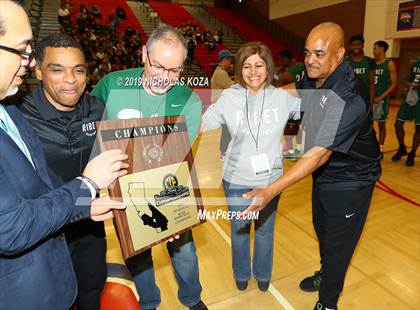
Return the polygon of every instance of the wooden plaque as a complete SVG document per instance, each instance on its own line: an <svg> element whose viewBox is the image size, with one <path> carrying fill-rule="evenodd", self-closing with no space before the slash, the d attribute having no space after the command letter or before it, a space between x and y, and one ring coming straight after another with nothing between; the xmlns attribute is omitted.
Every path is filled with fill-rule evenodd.
<svg viewBox="0 0 420 310"><path fill-rule="evenodd" d="M97 142L101 151L113 149L120 149L128 155L129 166L127 175L120 178L109 187L108 191L112 199L123 201L127 207L124 211L114 211L114 224L120 243L124 259L128 259L157 244L167 240L177 234L180 234L205 221L199 219L199 210L203 210L203 206L194 165L193 156L188 136L187 127L184 116L159 117L139 119L113 120L96 122L97 134Z"/></svg>

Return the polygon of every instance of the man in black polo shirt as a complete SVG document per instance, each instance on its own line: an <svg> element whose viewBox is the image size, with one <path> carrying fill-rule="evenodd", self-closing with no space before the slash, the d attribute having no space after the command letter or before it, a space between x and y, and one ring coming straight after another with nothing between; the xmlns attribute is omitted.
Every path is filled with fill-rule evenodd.
<svg viewBox="0 0 420 310"><path fill-rule="evenodd" d="M312 276L304 279L300 284L301 289L307 291L319 291L319 300L314 309L336 309L339 295L343 287L344 278L353 253L361 234L367 215L375 183L381 172L379 146L372 128L372 118L367 90L355 76L351 66L342 62L345 54L344 43L344 33L339 25L332 23L322 23L314 28L308 36L305 46L305 65L307 73L301 83L296 84L297 95L302 98L303 122L305 130L305 153L287 173L266 188L255 189L245 195L253 199L246 212L261 210L272 198L300 180L311 174L313 178L312 204L313 222L320 245L321 269Z"/></svg>
<svg viewBox="0 0 420 310"><path fill-rule="evenodd" d="M95 97L83 95L86 86L87 68L85 64L85 58L80 46L75 40L64 34L55 34L42 38L36 48L36 78L41 81L41 85L31 93L25 97L20 108L37 133L45 153L48 166L66 182L80 175L83 171L90 158L96 135L95 121L101 120L104 110L104 105ZM78 310L89 309L99 309L99 300L106 278L106 242L103 222L94 222L90 220L86 220L67 225L65 232L78 283L78 293L76 304Z"/></svg>

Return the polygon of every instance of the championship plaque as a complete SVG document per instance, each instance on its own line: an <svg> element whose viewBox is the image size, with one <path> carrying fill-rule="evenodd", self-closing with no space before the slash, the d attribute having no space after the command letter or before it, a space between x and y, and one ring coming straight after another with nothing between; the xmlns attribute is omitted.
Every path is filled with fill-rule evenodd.
<svg viewBox="0 0 420 310"><path fill-rule="evenodd" d="M120 149L128 155L128 174L120 178L108 188L110 198L122 201L127 206L126 210L114 210L114 224L120 243L124 259L132 257L153 246L204 222L199 220L199 211L203 207L188 136L186 122L184 116L168 116L151 118L101 121L96 123L97 129L97 142L101 150Z"/></svg>

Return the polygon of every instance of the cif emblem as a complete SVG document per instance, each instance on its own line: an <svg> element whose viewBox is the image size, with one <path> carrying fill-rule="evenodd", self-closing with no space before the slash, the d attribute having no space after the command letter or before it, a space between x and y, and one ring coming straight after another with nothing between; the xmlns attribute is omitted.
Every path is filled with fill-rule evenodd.
<svg viewBox="0 0 420 310"><path fill-rule="evenodd" d="M179 185L177 177L173 174L169 174L164 177L163 182L163 190L158 194L154 195L156 205L158 206L186 197L190 195L189 189L187 186Z"/></svg>
<svg viewBox="0 0 420 310"><path fill-rule="evenodd" d="M164 189L169 189L173 187L178 185L178 180L176 176L172 174L168 174L168 175L164 177L163 181L163 185Z"/></svg>
<svg viewBox="0 0 420 310"><path fill-rule="evenodd" d="M143 156L146 162L150 164L155 160L155 161L159 162L162 160L163 154L163 150L159 145L155 144L150 144L146 146L143 151Z"/></svg>

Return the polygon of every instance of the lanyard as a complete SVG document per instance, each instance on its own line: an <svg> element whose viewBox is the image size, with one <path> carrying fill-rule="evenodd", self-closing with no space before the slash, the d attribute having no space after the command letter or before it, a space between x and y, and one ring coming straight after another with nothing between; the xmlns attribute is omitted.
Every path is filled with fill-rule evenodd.
<svg viewBox="0 0 420 310"><path fill-rule="evenodd" d="M253 133L252 131L249 119L249 115L248 98L248 92L246 89L246 113L247 121L250 133L255 143L256 147L256 151L259 152L258 148L258 144L260 128L261 124L262 116L263 111L265 102L265 89L264 87L263 94L263 101L261 107L260 115L259 120L256 137Z"/></svg>

